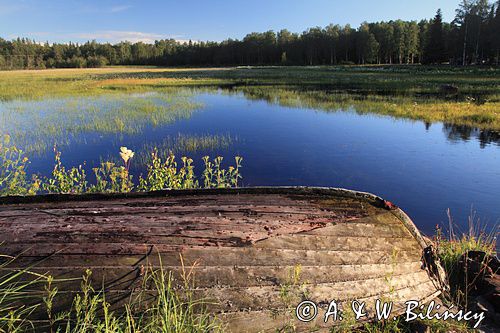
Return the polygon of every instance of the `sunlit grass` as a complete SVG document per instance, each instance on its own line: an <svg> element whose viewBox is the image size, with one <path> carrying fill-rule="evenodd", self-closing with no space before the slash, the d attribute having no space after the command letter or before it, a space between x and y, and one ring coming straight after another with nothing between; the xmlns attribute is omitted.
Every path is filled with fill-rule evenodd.
<svg viewBox="0 0 500 333"><path fill-rule="evenodd" d="M110 333L128 333L141 332L148 333L223 332L223 325L215 315L207 311L208 300L195 298L192 291L196 286L192 272L193 267L183 267L180 277L176 278L161 265L154 267L146 263L141 278L142 284L135 289L126 302L118 307L110 303L108 290L96 288L92 280L92 272L87 270L81 280L81 285L71 303L65 298L69 297L58 290L59 283L64 281L46 274L32 273L36 266L32 266L21 269L8 268L15 265L16 258L0 255L0 332L19 333L25 332ZM61 304L69 304L64 309L55 311ZM33 321L35 313L37 320Z"/></svg>
<svg viewBox="0 0 500 333"><path fill-rule="evenodd" d="M205 86L248 87L257 89L261 86L295 86L299 83L302 91L299 97L309 99L309 103L319 105L330 104L330 108L339 103L348 104L360 112L382 113L392 116L433 122L440 121L461 125L467 125L485 129L500 130L500 70L492 68L467 68L411 66L363 66L339 67L295 67L205 68L181 69L122 67L115 68L18 71L0 73L0 100L27 99L38 99L50 97L77 96L91 96L150 91L160 91L178 86ZM440 87L446 84L453 84L459 88L459 99L454 99L441 94ZM120 123L121 116L104 122L106 128L112 125L127 131L127 124ZM271 98L278 98L282 103L289 102L291 97L284 96L285 92L274 89L272 94L282 94ZM335 91L341 95L324 95L314 92L325 88ZM271 95L270 90L259 95ZM368 98L362 99L357 98L361 94ZM149 106L142 106L143 110L147 110ZM152 117L151 122L160 121Z"/></svg>
<svg viewBox="0 0 500 333"><path fill-rule="evenodd" d="M237 136L232 136L228 134L218 134L212 135L208 134L200 135L189 135L178 133L178 136L168 136L159 142L157 143L144 143L138 150L138 154L134 162L139 165L149 165L152 161L152 152L156 150L159 157L165 159L172 153L177 154L182 154L213 151L213 152L230 147L234 142L238 140ZM108 157L107 160L112 159L112 157Z"/></svg>
<svg viewBox="0 0 500 333"><path fill-rule="evenodd" d="M326 90L304 89L300 87L279 87L265 86L263 87L238 87L232 92L242 92L246 98L254 100L264 100L274 104L290 107L318 109L329 112L352 111L362 114L375 113L400 118L418 120L430 123L441 122L459 125L466 125L483 129L500 130L500 97L496 102L489 101L479 102L469 97L456 101L436 98L431 96L424 98L414 96L349 93L335 90Z"/></svg>
<svg viewBox="0 0 500 333"><path fill-rule="evenodd" d="M5 255L0 252L0 332L16 333L34 329L35 326L28 319L31 314L39 308L39 298L40 294L33 291L38 284L38 288L46 282L46 276L30 272L31 267L27 267L19 269L11 269L7 268L18 258L11 256ZM0 249L3 247L0 242Z"/></svg>
<svg viewBox="0 0 500 333"><path fill-rule="evenodd" d="M456 225L452 218L450 211L448 209L448 214L449 220L447 233L443 233L441 228L437 227L435 238L437 249L437 253L441 263L445 270L451 286L451 291L452 301L460 306L466 307L469 297L469 286L460 286L460 282L463 272L459 272L459 261L471 251L475 251L484 252L486 256L496 256L497 237L499 232L498 225L493 226L490 232L487 232L486 226L481 226L480 220L475 217L475 212L471 212L467 222L468 230L464 231L460 230L456 230ZM483 263L476 263L479 265L485 264Z"/></svg>
<svg viewBox="0 0 500 333"><path fill-rule="evenodd" d="M146 73L168 75L168 73L177 73L177 69L167 69L124 67L116 67L114 68L86 69L62 69L19 71L0 71L0 100L5 101L19 99L41 99L49 97L80 96L91 96L100 95L104 93L109 94L114 92L118 93L123 90L140 92L150 90L151 82L136 78ZM182 73L186 73L186 77L155 80L155 84L161 86L175 86L181 84L191 85L199 83L189 79L189 73L193 70L183 69ZM207 79L202 84L222 84L225 80ZM124 79L112 78L117 75L125 75ZM203 69L208 72L215 69Z"/></svg>
<svg viewBox="0 0 500 333"><path fill-rule="evenodd" d="M10 143L7 135L0 140L0 196L13 195L30 195L50 193L57 194L108 193L127 193L134 190L145 191L151 191L171 189L222 188L238 187L241 177L242 157L236 156L234 160L234 165L230 165L226 168L222 166L223 157L219 156L213 159L208 156L203 156L204 170L196 176L192 159L182 155L179 163L172 151L160 155L155 147L151 153L151 161L145 165L147 169L146 175L133 176L130 172L130 165L136 153L122 146L119 153L121 163L106 161L92 167L93 179L89 178L83 165L67 167L63 164L61 154L54 146L54 166L50 177L40 177L36 174L29 176L26 170L29 160L23 152Z"/></svg>

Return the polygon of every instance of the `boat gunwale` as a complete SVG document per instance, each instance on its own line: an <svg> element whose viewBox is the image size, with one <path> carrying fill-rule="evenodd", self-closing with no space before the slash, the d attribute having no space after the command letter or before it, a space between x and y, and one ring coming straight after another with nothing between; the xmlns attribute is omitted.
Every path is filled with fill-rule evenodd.
<svg viewBox="0 0 500 333"><path fill-rule="evenodd" d="M0 196L0 205L61 202L83 201L106 200L132 199L151 198L188 196L209 195L265 194L290 195L334 195L342 197L355 198L359 198L371 201L377 205L383 206L384 199L371 193L352 190L342 188L324 187L292 186L283 186L269 187L266 186L262 187L219 188L203 189L169 189L145 192L107 193L58 194L48 194L20 196Z"/></svg>

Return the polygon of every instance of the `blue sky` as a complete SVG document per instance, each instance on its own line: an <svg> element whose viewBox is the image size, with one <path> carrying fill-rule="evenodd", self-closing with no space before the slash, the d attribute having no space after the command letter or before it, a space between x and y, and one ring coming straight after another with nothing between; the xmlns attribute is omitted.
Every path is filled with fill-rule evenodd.
<svg viewBox="0 0 500 333"><path fill-rule="evenodd" d="M241 38L247 33L255 31L279 30L285 28L295 32L301 32L311 26L325 26L331 23L345 24L349 23L355 27L365 20L369 22L401 18L405 20L431 18L439 7L443 10L444 19L448 22L452 19L459 0L347 0L225 0L185 0L181 1L165 0L120 1L106 0L0 0L0 37L10 39L20 36L32 38L38 41L63 42L71 41L78 42L94 39L101 41L117 42L123 40L152 42L156 39L171 38L182 40L213 40L218 41L228 38Z"/></svg>

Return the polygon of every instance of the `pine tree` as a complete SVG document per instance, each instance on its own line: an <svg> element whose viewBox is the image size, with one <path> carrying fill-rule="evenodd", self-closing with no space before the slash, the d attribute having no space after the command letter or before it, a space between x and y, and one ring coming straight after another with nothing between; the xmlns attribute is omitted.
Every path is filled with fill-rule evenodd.
<svg viewBox="0 0 500 333"><path fill-rule="evenodd" d="M436 15L432 21L431 21L428 33L428 40L425 54L424 63L436 63L438 64L443 62L446 60L446 56L444 44L443 29L442 14L441 9L438 9Z"/></svg>
<svg viewBox="0 0 500 333"><path fill-rule="evenodd" d="M495 62L498 66L500 63L500 37L499 39L500 33L500 0L498 0L496 4L496 11L495 16L493 20L492 27L492 47L494 48L495 54Z"/></svg>

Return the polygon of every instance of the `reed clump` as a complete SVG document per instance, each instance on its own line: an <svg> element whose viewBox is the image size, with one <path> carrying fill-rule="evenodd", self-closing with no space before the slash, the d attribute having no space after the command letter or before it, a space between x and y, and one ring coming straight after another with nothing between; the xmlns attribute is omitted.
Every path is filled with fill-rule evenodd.
<svg viewBox="0 0 500 333"><path fill-rule="evenodd" d="M47 274L33 273L34 267L23 269L9 270L8 267L18 259L0 255L0 333L35 332L98 333L148 333L223 332L223 326L217 317L206 310L210 300L196 298L193 293L195 286L193 267L183 267L180 277L175 278L171 272L165 270L160 260L159 268L146 264L140 284L121 307L112 307L109 293L103 288L95 289L96 282L92 278L92 271L86 270L81 279L80 289L62 312L55 310L60 302L67 303L66 295L59 292L57 284L64 281ZM31 316L37 314L37 320L33 321Z"/></svg>
<svg viewBox="0 0 500 333"><path fill-rule="evenodd" d="M463 232L457 232L455 224L451 215L450 210L447 210L449 222L448 225L448 235L445 235L439 226L436 227L435 243L437 247L437 253L451 286L451 302L467 309L473 287L476 282L472 277L467 281L467 271L463 272L464 268L461 263L465 257L466 261L470 252L479 252L484 253L484 258L497 255L496 246L498 231L498 226L494 226L488 233L485 227L482 227L474 212L470 213L467 223L467 231ZM477 265L486 269L487 262L478 262Z"/></svg>
<svg viewBox="0 0 500 333"><path fill-rule="evenodd" d="M10 135L5 135L0 138L0 195L34 195L40 190L41 180L35 175L30 179L28 179L26 169L29 163L28 159L24 154L24 152L15 146L10 144Z"/></svg>

